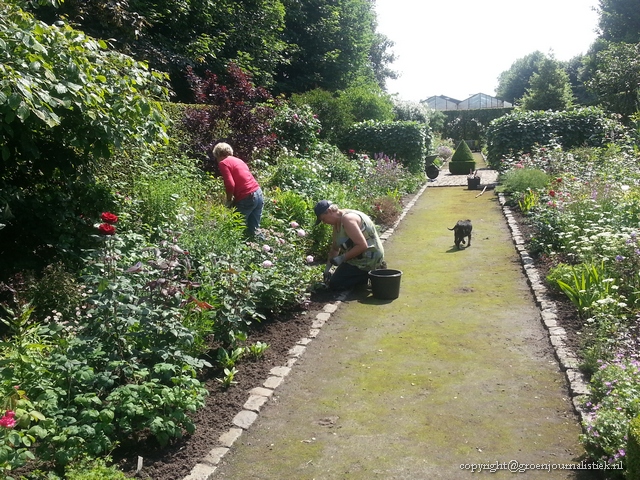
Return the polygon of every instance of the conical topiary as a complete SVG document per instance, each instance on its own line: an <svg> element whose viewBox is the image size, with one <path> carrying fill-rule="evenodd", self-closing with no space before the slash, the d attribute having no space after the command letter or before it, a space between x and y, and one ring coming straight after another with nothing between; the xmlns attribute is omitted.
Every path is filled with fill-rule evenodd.
<svg viewBox="0 0 640 480"><path fill-rule="evenodd" d="M467 143L462 139L457 146L453 155L449 163L449 170L452 175L467 175L471 172L475 171L475 167L476 163L472 153Z"/></svg>

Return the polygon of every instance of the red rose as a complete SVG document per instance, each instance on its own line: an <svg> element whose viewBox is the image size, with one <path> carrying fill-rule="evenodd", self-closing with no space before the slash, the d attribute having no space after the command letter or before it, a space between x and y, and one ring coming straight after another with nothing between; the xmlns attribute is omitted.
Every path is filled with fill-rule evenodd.
<svg viewBox="0 0 640 480"><path fill-rule="evenodd" d="M102 223L98 227L99 232L103 235L114 235L116 230L114 226L106 223Z"/></svg>
<svg viewBox="0 0 640 480"><path fill-rule="evenodd" d="M554 197L555 197L556 193L554 190L550 190L549 192L549 196Z"/></svg>
<svg viewBox="0 0 640 480"><path fill-rule="evenodd" d="M101 214L101 220L109 224L113 224L117 222L118 221L118 217L114 214L109 212L105 212Z"/></svg>

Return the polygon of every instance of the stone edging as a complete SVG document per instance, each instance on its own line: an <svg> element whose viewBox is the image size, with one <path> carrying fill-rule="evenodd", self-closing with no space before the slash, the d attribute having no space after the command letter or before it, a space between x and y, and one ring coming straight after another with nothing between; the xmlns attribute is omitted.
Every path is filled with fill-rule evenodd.
<svg viewBox="0 0 640 480"><path fill-rule="evenodd" d="M525 241L513 216L503 194L498 194L499 201L511 232L513 241L517 250L520 255L524 271L536 302L540 309L542 321L549 334L549 338L560 367L565 374L569 385L569 391L574 409L582 421L585 417L585 412L582 406L590 392L590 387L583 374L579 371L577 358L575 354L566 343L566 331L557 324L557 312L554 302L549 299L545 285L534 265L534 261L525 248Z"/></svg>
<svg viewBox="0 0 640 480"><path fill-rule="evenodd" d="M272 396L275 390L281 385L295 363L305 353L307 345L319 334L322 327L330 317L338 308L349 292L347 291L338 296L335 302L326 304L321 312L317 314L312 324L308 336L302 338L289 350L286 365L272 368L269 375L261 387L254 388L249 392L249 396L242 409L232 420L233 426L227 431L220 435L214 447L192 469L189 475L182 480L211 480L222 458L242 435L256 420L261 409ZM409 203L405 207L393 226L383 232L380 236L383 243L390 238L399 224L428 187L426 182Z"/></svg>

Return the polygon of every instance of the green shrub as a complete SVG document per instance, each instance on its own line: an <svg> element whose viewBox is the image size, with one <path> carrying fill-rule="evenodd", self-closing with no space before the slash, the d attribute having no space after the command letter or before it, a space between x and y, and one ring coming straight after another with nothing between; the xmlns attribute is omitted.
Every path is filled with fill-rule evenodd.
<svg viewBox="0 0 640 480"><path fill-rule="evenodd" d="M627 480L636 480L640 479L640 415L635 417L630 421L629 426L626 452L627 462L627 467L625 475Z"/></svg>
<svg viewBox="0 0 640 480"><path fill-rule="evenodd" d="M624 450L627 446L627 436L629 429L629 423L640 414L640 371L636 360L619 359L611 363L603 363L591 379L591 393L589 401L585 405L587 412L583 424L585 433L579 436L589 457L597 462L612 463L622 462L624 467L627 459ZM621 472L619 478L623 478Z"/></svg>
<svg viewBox="0 0 640 480"><path fill-rule="evenodd" d="M529 190L541 190L546 188L549 183L549 176L542 170L533 168L512 169L500 176L500 191L506 194L512 194L523 193Z"/></svg>
<svg viewBox="0 0 640 480"><path fill-rule="evenodd" d="M556 142L565 150L583 146L601 147L615 140L625 140L627 135L625 127L612 116L595 107L590 107L560 112L544 111L515 111L492 121L487 131L487 161L491 167L500 170L502 159L515 154L532 152L536 145L549 145Z"/></svg>
<svg viewBox="0 0 640 480"><path fill-rule="evenodd" d="M319 88L300 94L293 94L290 99L292 104L297 107L301 107L308 104L312 109L313 113L317 115L321 125L321 130L319 134L320 139L333 143L344 137L347 130L355 122L355 118L350 110L348 102L343 98L338 98L338 96L328 91Z"/></svg>
<svg viewBox="0 0 640 480"><path fill-rule="evenodd" d="M301 158L290 156L286 156L278 159L277 164L266 186L272 188L277 187L284 191L294 191L306 198L312 199L320 197L319 193L324 183L326 183L326 175L323 167L319 162L306 158Z"/></svg>
<svg viewBox="0 0 640 480"><path fill-rule="evenodd" d="M452 175L459 175L468 174L475 171L476 162L472 153L467 143L462 139L458 144L451 158L449 165L449 170Z"/></svg>
<svg viewBox="0 0 640 480"><path fill-rule="evenodd" d="M546 281L549 288L550 288L560 294L561 290L557 282L560 280L565 283L569 283L573 278L574 270L572 266L564 263L560 263L550 269L546 277Z"/></svg>
<svg viewBox="0 0 640 480"><path fill-rule="evenodd" d="M294 152L308 152L318 141L318 135L321 129L321 124L309 105L293 106L285 103L276 107L276 115L271 125L274 132L277 136L278 145Z"/></svg>
<svg viewBox="0 0 640 480"><path fill-rule="evenodd" d="M513 107L506 108L488 108L468 110L451 110L442 112L445 117L445 121L444 126L441 130L442 135L456 139L471 139L484 145L487 129L491 121L504 115L512 111Z"/></svg>
<svg viewBox="0 0 640 480"><path fill-rule="evenodd" d="M67 480L126 480L129 478L124 473L120 471L114 466L108 466L106 462L110 459L94 459L84 458L81 462L68 466L65 471Z"/></svg>
<svg viewBox="0 0 640 480"><path fill-rule="evenodd" d="M382 152L391 158L395 158L403 164L411 173L416 174L424 172L425 160L431 144L431 135L427 125L416 122L386 122L366 121L353 125L348 132L348 140L344 142L342 146L345 151L352 149L358 152L366 153L372 157L376 154Z"/></svg>
<svg viewBox="0 0 640 480"><path fill-rule="evenodd" d="M451 158L451 162L462 162L475 161L473 154L465 140L461 140L458 144Z"/></svg>
<svg viewBox="0 0 640 480"><path fill-rule="evenodd" d="M264 228L268 228L275 221L280 221L288 223L294 221L303 227L307 227L315 222L315 216L312 209L313 205L299 193L293 190L282 190L278 187L269 190L268 200L265 204L265 220L262 225Z"/></svg>
<svg viewBox="0 0 640 480"><path fill-rule="evenodd" d="M393 121L394 117L393 108L393 103L390 96L381 90L371 85L365 85L361 86L353 86L339 92L339 98L347 105L352 116L356 122L366 121L370 120L373 121L386 122Z"/></svg>

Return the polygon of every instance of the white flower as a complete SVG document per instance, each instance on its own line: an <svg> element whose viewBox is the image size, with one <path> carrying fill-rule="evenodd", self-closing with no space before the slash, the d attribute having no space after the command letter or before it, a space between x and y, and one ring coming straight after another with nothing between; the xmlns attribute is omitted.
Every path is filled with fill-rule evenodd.
<svg viewBox="0 0 640 480"><path fill-rule="evenodd" d="M269 268L273 266L273 263L271 261L267 260L265 260L262 264L263 267L265 268Z"/></svg>
<svg viewBox="0 0 640 480"><path fill-rule="evenodd" d="M306 258L306 262L310 264L313 263L314 259L315 258L311 255L308 255Z"/></svg>

